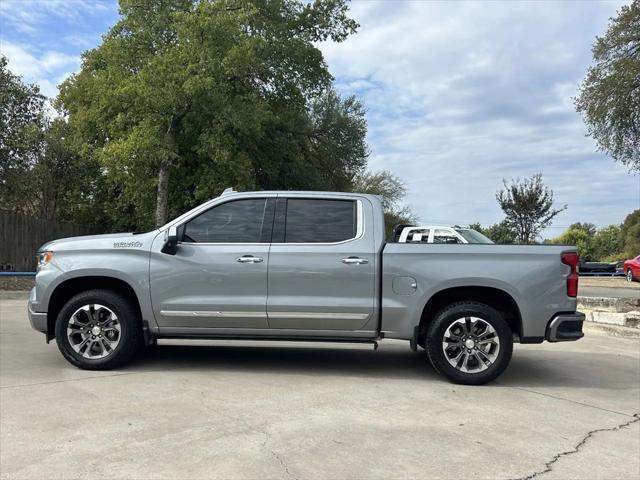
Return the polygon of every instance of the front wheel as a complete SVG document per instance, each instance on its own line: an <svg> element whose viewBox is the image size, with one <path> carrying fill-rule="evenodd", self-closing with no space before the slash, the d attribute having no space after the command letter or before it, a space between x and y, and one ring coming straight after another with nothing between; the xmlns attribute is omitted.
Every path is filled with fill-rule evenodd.
<svg viewBox="0 0 640 480"><path fill-rule="evenodd" d="M628 282L632 282L633 280L633 273L631 269L628 269L627 271L626 278Z"/></svg>
<svg viewBox="0 0 640 480"><path fill-rule="evenodd" d="M78 294L69 300L59 312L55 327L56 339L59 350L68 361L79 368L91 370L106 370L119 367L128 362L136 353L141 337L137 311L126 297L108 290L90 290Z"/></svg>
<svg viewBox="0 0 640 480"><path fill-rule="evenodd" d="M480 385L492 381L504 371L510 362L513 346L512 332L506 322L496 310L479 302L455 302L441 310L431 322L427 331L426 344L427 355L434 369L455 383L471 385Z"/></svg>

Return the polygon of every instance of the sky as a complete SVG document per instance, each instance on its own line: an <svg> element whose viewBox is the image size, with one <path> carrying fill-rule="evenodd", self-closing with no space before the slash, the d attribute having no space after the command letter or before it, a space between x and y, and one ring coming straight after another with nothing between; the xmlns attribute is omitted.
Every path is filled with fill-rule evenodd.
<svg viewBox="0 0 640 480"><path fill-rule="evenodd" d="M555 237L574 221L591 222L600 227L621 222L627 214L640 206L640 177L597 150L595 141L586 135L586 128L572 101L591 61L591 46L596 36L604 34L609 20L624 3L619 1L512 2L454 2L353 0L350 15L361 24L357 34L340 43L319 43L341 95L357 95L366 106L371 170L389 170L403 179L408 187L406 202L424 224L492 224L504 218L494 196L504 180L542 173L544 182L553 189L557 206L568 205L542 236ZM80 68L80 52L98 45L102 36L118 17L117 2L106 0L0 0L0 52L9 59L9 68L29 83L37 83L45 95L55 97L59 83Z"/></svg>

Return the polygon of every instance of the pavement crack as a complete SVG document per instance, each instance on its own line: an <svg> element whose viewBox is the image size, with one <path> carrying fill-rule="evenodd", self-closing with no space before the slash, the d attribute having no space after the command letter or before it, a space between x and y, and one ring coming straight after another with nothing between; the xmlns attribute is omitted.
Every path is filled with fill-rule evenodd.
<svg viewBox="0 0 640 480"><path fill-rule="evenodd" d="M555 463L559 461L563 457L568 456L579 452L580 450L594 434L602 432L611 432L620 430L640 421L640 413L636 413L631 420L613 427L596 429L589 431L572 449L556 454L550 461L546 462L543 469L523 477L519 477L511 480L530 480L541 476L552 471Z"/></svg>
<svg viewBox="0 0 640 480"><path fill-rule="evenodd" d="M265 437L264 441L261 446L266 449L281 465L286 475L291 478L296 479L297 477L292 474L284 460L281 455L274 450L267 447L267 445L271 439L271 434L265 429L260 431Z"/></svg>
<svg viewBox="0 0 640 480"><path fill-rule="evenodd" d="M25 387L30 387L44 385L82 381L92 380L97 379L114 377L118 376L135 375L141 373L149 373L147 372L118 372L118 373L99 375L94 375L82 377L66 379L47 381L37 382L24 384L6 385L0 386L0 389L9 389Z"/></svg>
<svg viewBox="0 0 640 480"><path fill-rule="evenodd" d="M277 459L283 468L286 474L290 477L291 477L295 478L290 471L288 467L281 456L276 452L273 450L269 450L272 456Z"/></svg>
<svg viewBox="0 0 640 480"><path fill-rule="evenodd" d="M597 406L567 398L559 397L555 395L534 390L522 387L509 387L511 388L533 394L543 396L557 400L571 403L595 409L628 417L630 414L613 410Z"/></svg>

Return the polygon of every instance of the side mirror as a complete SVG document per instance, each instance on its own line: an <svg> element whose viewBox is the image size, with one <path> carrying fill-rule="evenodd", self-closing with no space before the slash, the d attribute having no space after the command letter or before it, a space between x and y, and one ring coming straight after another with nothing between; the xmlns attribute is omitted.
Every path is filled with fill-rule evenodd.
<svg viewBox="0 0 640 480"><path fill-rule="evenodd" d="M176 226L170 226L165 232L164 244L161 251L166 254L175 255L178 245L178 235Z"/></svg>

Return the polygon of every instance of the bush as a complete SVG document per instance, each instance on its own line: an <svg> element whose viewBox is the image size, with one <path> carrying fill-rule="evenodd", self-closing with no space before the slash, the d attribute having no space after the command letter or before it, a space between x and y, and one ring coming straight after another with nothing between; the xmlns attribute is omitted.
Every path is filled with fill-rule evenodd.
<svg viewBox="0 0 640 480"><path fill-rule="evenodd" d="M566 245L573 245L577 246L580 259L586 261L592 261L595 259L593 245L593 239L588 232L583 229L574 227L567 230L561 235L551 240L551 243Z"/></svg>
<svg viewBox="0 0 640 480"><path fill-rule="evenodd" d="M590 261L615 262L637 256L640 252L640 209L637 209L626 217L622 225L611 225L596 230L591 223L574 223L560 236L544 242L546 243L572 245L577 246L581 260Z"/></svg>
<svg viewBox="0 0 640 480"><path fill-rule="evenodd" d="M604 262L604 259L614 256L621 256L623 249L623 241L621 227L618 225L611 225L598 230L593 237L593 244L594 258Z"/></svg>
<svg viewBox="0 0 640 480"><path fill-rule="evenodd" d="M624 260L627 258L624 253L620 252L613 254L600 258L599 261L607 263L616 263Z"/></svg>

